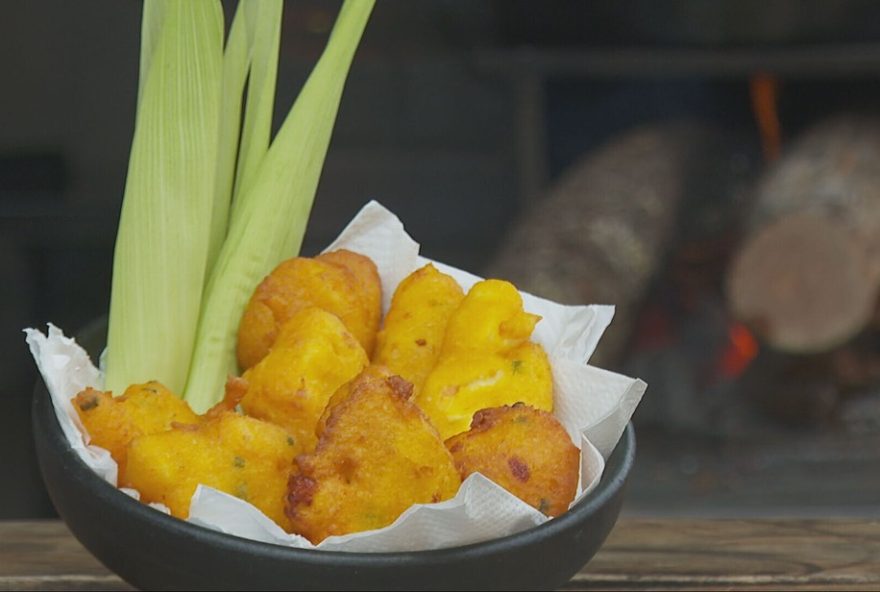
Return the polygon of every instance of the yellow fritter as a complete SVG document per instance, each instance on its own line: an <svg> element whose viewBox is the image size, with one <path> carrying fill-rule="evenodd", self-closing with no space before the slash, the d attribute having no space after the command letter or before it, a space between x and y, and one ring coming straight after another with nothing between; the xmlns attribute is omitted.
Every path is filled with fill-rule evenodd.
<svg viewBox="0 0 880 592"><path fill-rule="evenodd" d="M399 376L383 377L369 370L357 378L340 401L336 402L328 418L315 452L298 457L289 485L287 510L292 530L317 543L330 536L381 528L390 524L412 504L437 502L453 497L460 486L460 479L449 452L432 426L411 399L412 386Z"/></svg>
<svg viewBox="0 0 880 592"><path fill-rule="evenodd" d="M135 437L169 430L173 423L194 424L199 422L199 418L184 401L158 382L154 381L129 386L121 396L113 397L111 393L88 388L76 395L71 401L90 437L90 442L109 451L118 465L120 479L126 470L128 445Z"/></svg>
<svg viewBox="0 0 880 592"><path fill-rule="evenodd" d="M521 404L480 410L475 416L470 430L445 441L463 480L475 471L482 474L548 516L558 516L566 511L575 497L579 476L579 451L563 427L552 414Z"/></svg>
<svg viewBox="0 0 880 592"><path fill-rule="evenodd" d="M374 364L371 364L364 369L360 375L353 380L340 387L330 398L322 413L315 430L316 437L320 439L326 426L327 421L332 414L334 409L351 394L353 388L358 388L367 380L377 379L378 380L384 380L394 376L387 367Z"/></svg>
<svg viewBox="0 0 880 592"><path fill-rule="evenodd" d="M474 285L450 319L439 360L427 378L416 400L445 439L467 430L475 413L481 409L521 402L550 412L553 407L553 391L552 374L548 358L541 346L528 340L540 317L524 312L521 297L511 283L495 280L485 280Z"/></svg>
<svg viewBox="0 0 880 592"><path fill-rule="evenodd" d="M376 265L369 257L344 249L340 249L335 251L324 253L316 257L317 260L345 267L353 274L359 285L359 293L367 314L367 327L363 333L369 337L364 342L373 343L380 323L381 317L382 285ZM372 351L372 347L364 345L365 349Z"/></svg>
<svg viewBox="0 0 880 592"><path fill-rule="evenodd" d="M427 376L436 363L440 353L449 318L464 298L463 290L452 277L437 270L431 263L412 273L400 283L395 292L389 309L377 338L376 351L373 359L374 363L387 366L391 372L404 378L413 384L415 394L419 393Z"/></svg>
<svg viewBox="0 0 880 592"><path fill-rule="evenodd" d="M212 487L250 502L283 528L288 527L284 506L288 480L297 449L292 439L281 427L231 412L225 412L206 419L199 425L177 425L169 431L135 438L129 448L127 473L120 485L138 490L144 503L164 503L173 515L180 518L188 518L191 498L198 484Z"/></svg>
<svg viewBox="0 0 880 592"><path fill-rule="evenodd" d="M506 281L494 279L487 279L474 284L449 320L441 354L445 355L455 352L502 353L528 341L541 316L524 312L522 298L514 285Z"/></svg>
<svg viewBox="0 0 880 592"><path fill-rule="evenodd" d="M455 354L441 360L429 377L422 394L417 401L444 439L467 430L476 412L484 408L523 402L545 410L552 410L552 375L546 354L538 344L526 342L504 354Z"/></svg>
<svg viewBox="0 0 880 592"><path fill-rule="evenodd" d="M253 366L266 356L277 338L283 325L298 311L307 307L319 307L339 317L368 353L372 352L381 316L381 283L375 264L367 257L345 250L340 250L311 258L297 257L282 262L258 285L246 308L239 325L237 348L237 356L240 367L245 370Z"/></svg>
<svg viewBox="0 0 880 592"><path fill-rule="evenodd" d="M317 441L315 433L317 423L330 397L343 385L358 375L369 362L367 355L359 343L336 316L319 308L310 307L300 310L283 326L276 342L268 355L256 365L244 373L236 387L245 391L240 401L241 408L249 415L283 427L296 441L298 452L312 451Z"/></svg>

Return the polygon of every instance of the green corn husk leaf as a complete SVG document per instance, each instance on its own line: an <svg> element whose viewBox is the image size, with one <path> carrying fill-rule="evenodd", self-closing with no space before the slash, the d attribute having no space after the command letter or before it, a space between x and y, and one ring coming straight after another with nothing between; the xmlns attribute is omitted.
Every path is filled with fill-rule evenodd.
<svg viewBox="0 0 880 592"><path fill-rule="evenodd" d="M282 260L298 254L314 197L350 64L374 4L374 0L345 0L325 50L259 167L252 184L246 186L240 207L233 212L227 237L208 284L185 397L196 412L204 411L221 398L227 374L236 372L235 346L237 328L246 303L257 283Z"/></svg>
<svg viewBox="0 0 880 592"><path fill-rule="evenodd" d="M244 7L246 2L239 2L230 30L223 57L222 86L222 97L215 183L214 207L211 223L208 263L209 274L212 268L226 235L238 148L244 87L250 63L246 18Z"/></svg>
<svg viewBox="0 0 880 592"><path fill-rule="evenodd" d="M220 110L220 137L217 143L217 162L214 185L214 209L211 218L211 236L208 248L208 275L213 267L225 239L227 226L229 222L229 209L232 198L232 184L235 171L235 156L238 151L238 136L241 125L241 110L242 96L249 66L248 53L247 32L242 1L237 7L229 32L229 37L226 41L226 49L223 53L223 94Z"/></svg>
<svg viewBox="0 0 880 592"><path fill-rule="evenodd" d="M185 385L205 282L211 219L214 201L215 172L219 127L223 46L223 14L219 0L146 0L144 9L149 49L142 54L141 88L134 135L114 258L105 386L118 393L132 383L158 380L178 393Z"/></svg>
<svg viewBox="0 0 880 592"><path fill-rule="evenodd" d="M268 149L274 100L283 5L282 0L241 0L238 5L232 24L224 55L223 72L223 95L214 215L212 219L211 244L209 251L209 270L212 269L227 232L229 214L239 182L244 174L251 174ZM248 95L243 132L241 128L242 98L245 82L249 77Z"/></svg>
<svg viewBox="0 0 880 592"><path fill-rule="evenodd" d="M138 93L138 107L140 104L151 63L153 55L165 16L168 0L156 0L144 3L142 15L141 40L139 69L140 75Z"/></svg>
<svg viewBox="0 0 880 592"><path fill-rule="evenodd" d="M276 85L283 5L282 0L263 0L246 4L246 12L249 42L251 49L251 65L248 86L247 103L236 172L233 205L233 212L237 209L243 187L251 182L269 147Z"/></svg>

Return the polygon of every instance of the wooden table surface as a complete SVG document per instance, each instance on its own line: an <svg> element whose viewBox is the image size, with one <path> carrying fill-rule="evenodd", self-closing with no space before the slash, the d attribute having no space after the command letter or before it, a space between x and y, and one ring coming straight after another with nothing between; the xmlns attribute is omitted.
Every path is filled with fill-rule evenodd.
<svg viewBox="0 0 880 592"><path fill-rule="evenodd" d="M599 554L564 587L568 590L589 590L598 589L631 590L697 589L704 590L880 590L880 520L831 519L827 520L726 520L622 518ZM57 521L0 522L0 590L131 590L128 586L98 563L72 536L63 524Z"/></svg>

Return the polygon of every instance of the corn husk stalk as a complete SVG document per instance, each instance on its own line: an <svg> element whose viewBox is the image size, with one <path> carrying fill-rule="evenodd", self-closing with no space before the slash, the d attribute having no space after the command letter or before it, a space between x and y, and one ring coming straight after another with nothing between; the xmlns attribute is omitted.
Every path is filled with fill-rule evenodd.
<svg viewBox="0 0 880 592"><path fill-rule="evenodd" d="M348 71L356 49L374 4L373 0L347 0L343 6L324 52L255 173L252 183L245 180L229 223L229 231L207 286L185 397L196 412L204 411L222 397L224 383L228 374L236 372L235 345L238 324L247 301L257 283L283 259L298 254L315 194Z"/></svg>
<svg viewBox="0 0 880 592"><path fill-rule="evenodd" d="M281 0L263 0L245 4L249 44L252 57L249 79L247 104L242 131L240 148L235 177L233 208L237 206L244 187L253 180L259 166L269 148L276 82L281 25L281 18L283 5Z"/></svg>
<svg viewBox="0 0 880 592"><path fill-rule="evenodd" d="M223 45L223 14L219 1L146 0L144 10L142 66L135 130L114 257L105 387L119 392L131 383L156 379L174 390L182 389L186 381L207 272L210 229L214 207L216 160L219 131Z"/></svg>
<svg viewBox="0 0 880 592"><path fill-rule="evenodd" d="M239 3L230 29L223 60L223 93L215 193L215 203L209 251L209 269L212 269L226 236L230 210L235 190L245 169L255 168L267 151L270 137L280 39L282 0L244 0ZM245 83L249 78L247 107L242 131L242 108Z"/></svg>

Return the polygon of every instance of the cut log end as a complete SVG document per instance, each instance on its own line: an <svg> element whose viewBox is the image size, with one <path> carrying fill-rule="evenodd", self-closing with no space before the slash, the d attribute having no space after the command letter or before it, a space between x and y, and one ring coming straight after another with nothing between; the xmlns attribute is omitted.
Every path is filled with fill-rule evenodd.
<svg viewBox="0 0 880 592"><path fill-rule="evenodd" d="M734 315L749 325L770 345L786 352L803 353L823 351L847 341L867 325L873 313L877 281L866 259L864 247L841 225L828 218L809 213L785 217L752 235L741 249L728 274L728 296Z"/></svg>

